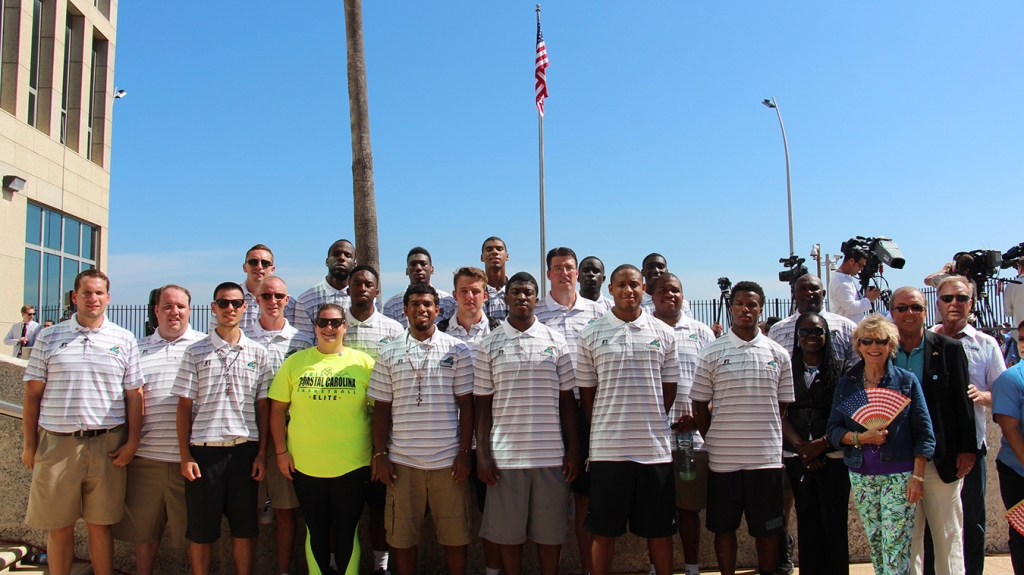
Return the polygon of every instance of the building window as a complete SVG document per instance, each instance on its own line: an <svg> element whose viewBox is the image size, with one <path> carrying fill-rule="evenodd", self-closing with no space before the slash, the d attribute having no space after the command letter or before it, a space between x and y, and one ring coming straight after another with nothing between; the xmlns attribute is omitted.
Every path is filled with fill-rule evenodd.
<svg viewBox="0 0 1024 575"><path fill-rule="evenodd" d="M72 65L72 42L73 38L72 27L72 18L69 13L66 18L62 81L61 110L60 139L61 144L67 145L68 127L68 115L70 95L70 80Z"/></svg>
<svg viewBox="0 0 1024 575"><path fill-rule="evenodd" d="M59 320L62 314L63 295L72 290L78 272L96 267L98 231L96 227L36 204L28 203L26 227L24 302L36 307L38 312L37 321L41 322L46 319Z"/></svg>
<svg viewBox="0 0 1024 575"><path fill-rule="evenodd" d="M94 37L92 42L90 82L86 153L87 159L100 166L104 166L104 148L106 143L105 120L108 80L107 57L108 41L101 37Z"/></svg>
<svg viewBox="0 0 1024 575"><path fill-rule="evenodd" d="M40 69L40 46L42 39L42 0L33 0L33 5L31 39L31 53L29 79L28 116L27 123L32 126L36 126L38 117L38 96Z"/></svg>

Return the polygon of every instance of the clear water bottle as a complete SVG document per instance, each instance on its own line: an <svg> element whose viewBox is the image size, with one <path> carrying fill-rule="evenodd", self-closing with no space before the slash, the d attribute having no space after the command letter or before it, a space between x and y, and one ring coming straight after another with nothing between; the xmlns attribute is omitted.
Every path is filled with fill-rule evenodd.
<svg viewBox="0 0 1024 575"><path fill-rule="evenodd" d="M690 481L696 478L696 465L694 460L693 439L693 432L679 433L675 434L676 443L676 447L680 454L680 463L678 467L678 473L681 480L686 481Z"/></svg>

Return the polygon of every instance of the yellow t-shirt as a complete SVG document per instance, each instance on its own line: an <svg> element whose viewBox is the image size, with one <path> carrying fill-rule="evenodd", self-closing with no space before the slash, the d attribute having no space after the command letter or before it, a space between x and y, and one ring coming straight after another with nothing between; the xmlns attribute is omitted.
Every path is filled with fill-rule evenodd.
<svg viewBox="0 0 1024 575"><path fill-rule="evenodd" d="M372 452L371 418L368 412L366 394L375 360L365 353L346 347L342 353L326 355L314 347L295 353L285 360L274 379L268 393L269 399L290 403L290 421L287 434L287 446L298 470L304 474L316 477L337 477L370 464Z"/></svg>

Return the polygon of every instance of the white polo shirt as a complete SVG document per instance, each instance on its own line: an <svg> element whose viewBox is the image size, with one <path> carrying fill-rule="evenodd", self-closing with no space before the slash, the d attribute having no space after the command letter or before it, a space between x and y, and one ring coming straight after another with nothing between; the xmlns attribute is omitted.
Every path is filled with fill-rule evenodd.
<svg viewBox="0 0 1024 575"><path fill-rule="evenodd" d="M571 308L558 303L548 292L535 308L535 315L536 319L565 337L567 343L574 370L577 369L577 353L579 337L583 330L590 324L604 316L607 311L602 305L581 296L577 290L575 294L575 300Z"/></svg>
<svg viewBox="0 0 1024 575"><path fill-rule="evenodd" d="M299 295L295 302L294 311L291 318L286 315L294 327L304 334L311 341L316 341L313 323L317 312L321 306L327 303L333 303L339 305L342 309L349 310L351 299L349 295L347 286L339 290L330 285L325 277L316 285Z"/></svg>
<svg viewBox="0 0 1024 575"><path fill-rule="evenodd" d="M99 328L91 329L79 325L76 314L70 319L39 331L22 381L38 380L45 384L40 406L39 426L48 431L58 433L70 433L82 430L110 429L126 422L125 391L136 389L144 385L137 343L132 333L114 324L105 316Z"/></svg>
<svg viewBox="0 0 1024 575"><path fill-rule="evenodd" d="M608 297L603 294L601 294L595 302L605 307L606 311L610 311L614 306L614 300Z"/></svg>
<svg viewBox="0 0 1024 575"><path fill-rule="evenodd" d="M268 351L242 334L239 340L233 347L215 332L188 347L183 356L171 393L194 401L191 443L217 442L245 438L250 441L259 441L255 407L256 401L266 399L270 381Z"/></svg>
<svg viewBox="0 0 1024 575"><path fill-rule="evenodd" d="M458 397L471 394L473 390L473 362L467 344L436 329L430 338L421 342L408 333L385 345L375 363L367 396L372 400L392 403L392 427L388 448L392 462L419 469L430 470L450 467L458 453L460 437Z"/></svg>
<svg viewBox="0 0 1024 575"><path fill-rule="evenodd" d="M313 341L289 323L286 318L284 327L280 330L265 330L258 319L252 326L242 331L248 338L266 348L268 352L268 364L269 372L267 377L268 385L273 379L285 359L296 352L314 346Z"/></svg>
<svg viewBox="0 0 1024 575"><path fill-rule="evenodd" d="M408 328L408 319L405 315L403 302L405 290L404 291L389 298L384 305L383 310L384 315L400 323L404 328ZM437 292L439 300L439 307L437 316L434 323L436 324L451 317L455 314L457 303L453 296L449 293L443 290L435 288Z"/></svg>
<svg viewBox="0 0 1024 575"><path fill-rule="evenodd" d="M375 360L385 345L403 334L406 330L399 323L374 310L365 322L361 322L351 314L350 308L346 308L347 329L344 341L345 346L365 353Z"/></svg>
<svg viewBox="0 0 1024 575"><path fill-rule="evenodd" d="M856 277L837 271L833 273L828 289L828 296L830 308L833 312L845 317L856 323L865 317L871 311L872 301L866 297L859 297L859 283Z"/></svg>
<svg viewBox="0 0 1024 575"><path fill-rule="evenodd" d="M691 401L710 402L713 408L711 425L705 440L709 452L710 468L719 474L742 470L782 468L782 426L779 411L779 403L791 403L795 401L790 356L784 348L758 331L754 339L747 343L730 330L726 336L717 339L702 349L690 394Z"/></svg>
<svg viewBox="0 0 1024 575"><path fill-rule="evenodd" d="M674 325L669 326L674 332L679 365L679 380L677 384L677 393L669 419L671 423L683 415L692 415L692 405L689 396L698 361L700 350L716 340L713 332L707 325L681 314L679 321ZM693 431L693 449L698 450L705 450L703 439L698 431Z"/></svg>
<svg viewBox="0 0 1024 575"><path fill-rule="evenodd" d="M995 338L979 331L968 323L959 333L951 337L959 340L967 356L969 364L969 382L981 391L990 392L992 384L1006 369L1001 350ZM976 430L979 449L986 444L986 428L989 417L984 406L979 403L974 403ZM940 325L932 326L932 331L949 335L941 331Z"/></svg>
<svg viewBox="0 0 1024 575"><path fill-rule="evenodd" d="M624 322L610 312L583 330L580 337L577 376L577 384L580 388L597 387L591 425L590 459L594 461L632 461L643 464L667 463L672 461L669 422L664 407L663 382L679 382L679 370L675 336L669 327L645 312L632 322Z"/></svg>
<svg viewBox="0 0 1024 575"><path fill-rule="evenodd" d="M536 320L525 332L518 331L506 321L482 340L476 354L474 394L480 396L492 396L492 427L490 435L492 455L499 469L528 469L562 466L565 448L562 442L559 396L561 391L570 391L576 385L565 337Z"/></svg>
<svg viewBox="0 0 1024 575"><path fill-rule="evenodd" d="M840 368L844 371L859 359L853 350L853 334L857 324L846 318L837 314L823 310L818 313L828 324L832 340L833 352L836 358L840 363ZM796 336L796 322L800 314L796 313L774 324L769 332L768 337L778 343L791 354L793 349Z"/></svg>
<svg viewBox="0 0 1024 575"><path fill-rule="evenodd" d="M445 333L466 343L470 350L471 354L475 353L483 339L489 334L492 333L488 317L485 313L479 322L471 326L468 331L458 322L456 313L449 321L448 327Z"/></svg>
<svg viewBox="0 0 1024 575"><path fill-rule="evenodd" d="M166 340L157 331L139 341L140 362L145 381L143 393L144 405L144 413L141 442L135 456L157 461L175 463L180 462L180 453L176 430L176 420L178 397L170 394L183 356L189 346L206 336L189 327L180 337L173 341Z"/></svg>

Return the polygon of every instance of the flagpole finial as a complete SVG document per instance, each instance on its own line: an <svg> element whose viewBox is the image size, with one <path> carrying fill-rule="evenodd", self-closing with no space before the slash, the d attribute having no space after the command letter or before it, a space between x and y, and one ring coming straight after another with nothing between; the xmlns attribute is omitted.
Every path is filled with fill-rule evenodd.
<svg viewBox="0 0 1024 575"><path fill-rule="evenodd" d="M540 4L536 4L536 11L538 15L538 19L541 11L541 7Z"/></svg>

